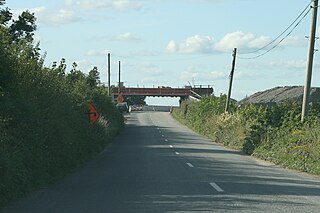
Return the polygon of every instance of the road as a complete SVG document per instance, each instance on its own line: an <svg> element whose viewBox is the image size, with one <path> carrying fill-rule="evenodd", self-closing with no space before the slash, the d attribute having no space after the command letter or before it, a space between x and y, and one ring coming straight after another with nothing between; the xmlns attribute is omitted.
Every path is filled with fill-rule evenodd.
<svg viewBox="0 0 320 213"><path fill-rule="evenodd" d="M92 213L135 212L139 213L144 212L246 212L319 212L320 206L320 178L280 168L274 165L260 161L248 156L242 155L238 152L213 143L177 123L168 112L153 111L134 112L127 115L127 126L114 142L110 145L99 155L80 169L68 175L57 183L35 192L6 208L4 212L43 213L77 213L88 212Z"/></svg>

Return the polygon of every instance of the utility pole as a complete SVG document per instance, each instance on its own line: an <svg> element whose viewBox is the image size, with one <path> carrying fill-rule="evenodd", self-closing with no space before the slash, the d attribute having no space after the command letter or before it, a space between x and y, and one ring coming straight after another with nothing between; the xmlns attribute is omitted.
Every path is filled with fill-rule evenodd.
<svg viewBox="0 0 320 213"><path fill-rule="evenodd" d="M311 82L313 64L314 50L315 40L316 26L317 18L318 0L313 0L312 3L312 15L310 32L309 49L307 63L306 72L306 76L304 89L303 102L302 107L301 122L303 122L305 118L308 114L309 105L309 101Z"/></svg>
<svg viewBox="0 0 320 213"><path fill-rule="evenodd" d="M235 67L236 57L237 48L234 48L233 52L233 56L232 67L229 78L230 78L229 84L229 88L226 102L225 111L226 112L228 112L229 108L230 101L231 97L231 94L233 79Z"/></svg>
<svg viewBox="0 0 320 213"><path fill-rule="evenodd" d="M121 88L120 86L121 82L121 61L119 61L119 80L118 85L119 89L118 93L120 94Z"/></svg>
<svg viewBox="0 0 320 213"><path fill-rule="evenodd" d="M110 97L111 93L111 86L110 79L111 81L110 76L111 71L110 68L110 62L111 64L110 57L110 53L108 53L108 94Z"/></svg>

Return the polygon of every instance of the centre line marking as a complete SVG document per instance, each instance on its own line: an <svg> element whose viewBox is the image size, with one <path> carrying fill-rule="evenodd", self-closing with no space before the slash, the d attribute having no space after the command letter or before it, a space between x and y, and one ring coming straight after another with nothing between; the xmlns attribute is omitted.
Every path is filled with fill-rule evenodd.
<svg viewBox="0 0 320 213"><path fill-rule="evenodd" d="M187 163L188 166L192 168L194 167L191 163Z"/></svg>
<svg viewBox="0 0 320 213"><path fill-rule="evenodd" d="M173 148L173 145L170 145L170 148Z"/></svg>
<svg viewBox="0 0 320 213"><path fill-rule="evenodd" d="M224 192L224 190L217 185L217 184L213 182L209 184L217 191L220 192Z"/></svg>
<svg viewBox="0 0 320 213"><path fill-rule="evenodd" d="M179 152L175 152L176 156L177 155L181 154Z"/></svg>

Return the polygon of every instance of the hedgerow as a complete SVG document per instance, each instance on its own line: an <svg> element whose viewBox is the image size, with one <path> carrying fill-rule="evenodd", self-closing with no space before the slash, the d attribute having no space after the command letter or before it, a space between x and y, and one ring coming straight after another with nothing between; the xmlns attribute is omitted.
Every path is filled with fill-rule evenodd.
<svg viewBox="0 0 320 213"><path fill-rule="evenodd" d="M30 191L55 181L74 169L78 167L101 151L121 129L123 125L123 117L115 107L107 93L107 89L103 86L99 86L99 72L95 66L87 75L77 69L75 62L71 71L66 71L66 62L63 58L58 66L47 67L43 65L44 60L39 51L39 45L34 44L33 32L36 28L34 15L28 12L23 12L16 20L12 20L12 15L7 8L0 10L0 135L0 207L24 195ZM92 103L102 116L92 127L88 122L87 103ZM1 0L0 5L5 2Z"/></svg>
<svg viewBox="0 0 320 213"><path fill-rule="evenodd" d="M173 112L173 116L189 127L202 134L210 138L215 142L238 149L247 154L256 156L263 159L291 168L315 174L320 174L320 161L319 163L320 151L320 107L319 103L313 103L310 109L308 118L304 123L300 122L301 112L301 107L299 103L289 102L280 103L274 106L261 106L250 104L246 104L236 107L234 102L229 114L223 112L226 96L218 97L205 98L198 102L185 101L181 104L180 108L175 108Z"/></svg>

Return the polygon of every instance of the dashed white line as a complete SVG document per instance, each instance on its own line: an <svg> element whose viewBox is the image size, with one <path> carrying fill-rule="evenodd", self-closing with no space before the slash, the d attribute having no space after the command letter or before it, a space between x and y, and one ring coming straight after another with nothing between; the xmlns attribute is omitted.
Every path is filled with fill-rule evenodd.
<svg viewBox="0 0 320 213"><path fill-rule="evenodd" d="M194 166L190 163L186 163L189 167L193 168Z"/></svg>
<svg viewBox="0 0 320 213"><path fill-rule="evenodd" d="M180 155L180 153L179 152L175 152L176 155Z"/></svg>
<svg viewBox="0 0 320 213"><path fill-rule="evenodd" d="M217 184L213 182L209 184L217 191L220 192L224 192L224 190L217 185Z"/></svg>
<svg viewBox="0 0 320 213"><path fill-rule="evenodd" d="M168 146L171 148L173 148L173 145Z"/></svg>

